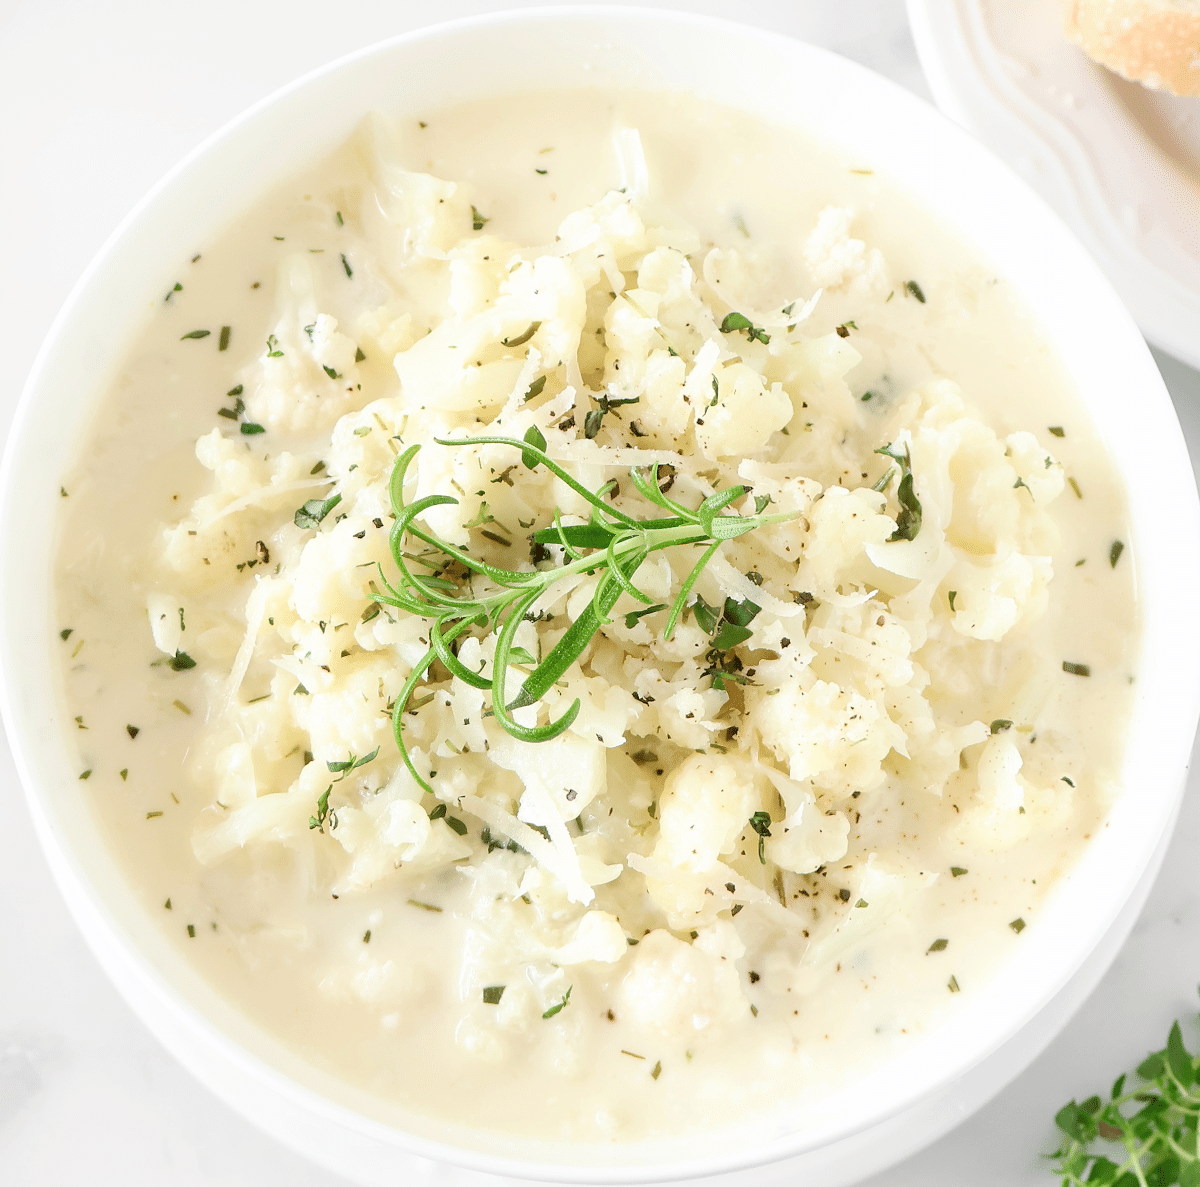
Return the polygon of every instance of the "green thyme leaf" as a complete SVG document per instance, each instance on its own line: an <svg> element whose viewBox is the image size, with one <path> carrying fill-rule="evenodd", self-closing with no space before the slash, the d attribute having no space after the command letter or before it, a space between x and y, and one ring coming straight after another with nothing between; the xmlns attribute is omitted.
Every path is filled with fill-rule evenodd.
<svg viewBox="0 0 1200 1187"><path fill-rule="evenodd" d="M544 451L546 447L546 439L535 424L528 429L523 439L526 444L534 446L538 450ZM539 463L538 458L526 449L522 455L523 464L530 470L536 470Z"/></svg>

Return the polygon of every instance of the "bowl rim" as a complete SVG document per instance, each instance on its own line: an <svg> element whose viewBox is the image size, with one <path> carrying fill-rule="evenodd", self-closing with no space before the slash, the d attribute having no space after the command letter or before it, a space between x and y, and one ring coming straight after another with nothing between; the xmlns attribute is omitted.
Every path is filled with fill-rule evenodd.
<svg viewBox="0 0 1200 1187"><path fill-rule="evenodd" d="M47 334L20 398L0 470L0 587L6 611L13 603L12 526L25 493L19 486L23 448L33 433L42 404L52 402L54 360L62 339L70 342L74 319L143 218L213 152L296 95L372 59L479 30L560 25L582 20L653 22L665 28L693 28L715 38L733 39L839 70L869 91L886 93L891 101L938 129L958 154L984 164L991 177L1005 176L1010 190L1020 194L1027 210L1039 211L1043 227L1052 226L1116 328L1122 325L1126 339L1137 331L1107 282L1060 219L1010 169L920 99L855 62L784 35L709 16L624 6L591 4L490 13L431 26L375 43L313 70L262 99L209 136L168 172L120 223L81 276ZM296 1081L245 1048L181 998L180 991L137 945L94 884L90 884L58 820L38 762L22 693L24 671L19 658L29 645L17 614L5 613L0 624L0 705L20 778L57 880L63 885L62 870L75 874L78 892L91 899L109 929L103 940L131 958L145 984L182 1023L198 1031L225 1058L245 1068L287 1099L328 1113L349 1129L369 1133L419 1156L495 1173L580 1182L637 1182L735 1170L785 1158L858 1132L932 1093L945 1077L863 1121L825 1132L816 1143L799 1130L753 1152L645 1167L596 1167L495 1157L421 1136L357 1113ZM1004 1043L1045 1005L1098 944L1110 919L1137 881L1154 847L1149 845L1112 880L1114 909L1077 928L1072 960L1060 963L1038 993L1024 995L1022 1009L954 1069L961 1074ZM1166 767L1184 773L1200 706L1200 679L1177 683ZM1157 390L1159 427L1169 429L1166 462L1191 467L1172 407L1143 342L1141 367L1150 390ZM1187 538L1200 532L1200 509L1193 481L1187 481L1173 516ZM1174 565L1186 588L1200 578L1200 562L1181 556ZM1160 838L1180 793L1169 786L1159 806ZM1200 644L1200 628L1184 628L1184 643ZM1139 537L1132 546L1140 567L1145 560ZM78 914L74 893L66 894L73 913ZM1156 624L1147 620L1144 647ZM91 932L85 936L95 949L101 941ZM1046 336L1057 343L1062 327Z"/></svg>

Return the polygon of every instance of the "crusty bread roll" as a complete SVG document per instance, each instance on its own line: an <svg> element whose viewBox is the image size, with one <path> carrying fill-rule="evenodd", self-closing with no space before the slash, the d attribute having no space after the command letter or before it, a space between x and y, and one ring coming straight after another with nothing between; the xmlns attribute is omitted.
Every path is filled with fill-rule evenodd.
<svg viewBox="0 0 1200 1187"><path fill-rule="evenodd" d="M1064 0L1066 36L1078 43L1092 58L1128 79L1180 95L1200 96L1200 0Z"/></svg>

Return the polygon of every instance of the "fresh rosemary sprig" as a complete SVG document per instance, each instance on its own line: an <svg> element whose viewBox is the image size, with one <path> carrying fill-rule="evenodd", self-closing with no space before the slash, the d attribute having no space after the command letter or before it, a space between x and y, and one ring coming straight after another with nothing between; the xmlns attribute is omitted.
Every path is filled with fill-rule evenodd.
<svg viewBox="0 0 1200 1187"><path fill-rule="evenodd" d="M1108 1102L1095 1095L1081 1103L1071 1101L1054 1118L1065 1138L1052 1156L1063 1187L1200 1187L1200 1159L1197 1152L1197 1127L1200 1116L1200 1059L1187 1052L1178 1021L1172 1026L1165 1049L1150 1054L1135 1070L1142 1083L1126 1091L1127 1076L1121 1075L1112 1087ZM1114 1159L1091 1148L1098 1138L1113 1144L1117 1152Z"/></svg>
<svg viewBox="0 0 1200 1187"><path fill-rule="evenodd" d="M409 446L396 460L390 480L390 498L395 518L388 543L399 575L394 585L381 575L386 592L371 594L373 600L429 619L429 649L413 669L395 701L392 720L396 743L411 774L426 791L434 790L414 766L403 736L403 717L416 690L436 662L470 686L491 691L491 712L506 732L523 741L541 742L559 735L571 725L582 708L578 699L557 719L543 725L523 726L511 716L515 710L538 703L586 648L624 592L653 611L667 610L662 636L669 640L703 571L722 544L765 525L796 518L800 512L763 514L769 500L755 499L755 515L726 513L732 504L752 493L741 484L713 493L692 510L669 498L661 489L657 467L629 470L633 485L648 502L668 515L640 520L603 501L614 485L613 481L591 492L547 455L544 435L533 426L522 440L501 436L484 436L436 441L440 446L505 445L520 451L521 463L531 471L543 466L591 506L590 521L582 525L565 525L557 508L553 526L532 533L535 546L559 545L565 551L564 563L553 568L518 571L495 566L444 540L420 525L417 518L432 507L459 503L453 496L431 495L406 505L403 489L409 467L422 446ZM533 659L513 646L517 629L552 586L570 577L600 574L591 602L512 696L508 687L510 665ZM633 582L634 575L650 554L670 547L699 547L703 550L670 606L660 605ZM473 628L496 633L492 676L470 670L458 660L454 643ZM431 573L413 572L405 538L414 536L444 556Z"/></svg>

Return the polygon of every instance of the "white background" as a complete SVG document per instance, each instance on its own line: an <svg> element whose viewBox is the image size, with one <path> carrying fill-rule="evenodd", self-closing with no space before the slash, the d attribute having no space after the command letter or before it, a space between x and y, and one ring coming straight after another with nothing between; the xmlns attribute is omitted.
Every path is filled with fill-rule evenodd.
<svg viewBox="0 0 1200 1187"><path fill-rule="evenodd" d="M77 276L129 208L179 158L249 104L316 66L364 45L435 21L519 6L516 0L203 0L0 0L0 425L5 431L40 342ZM337 1187L342 1183L253 1130L173 1063L110 988L65 910L36 845L6 745L0 739L0 1186L17 1187ZM1055 1181L1041 1155L1054 1146L1053 1113L1071 1096L1087 1096L1163 1041L1172 1018L1196 1013L1200 972L1200 788L1192 787L1162 875L1132 938L1095 995L1043 1058L987 1108L933 1147L869 1182L871 1187L1049 1187ZM900 0L679 0L654 6L727 16L808 39L859 61L927 97ZM1195 459L1200 444L1200 374L1159 356Z"/></svg>

